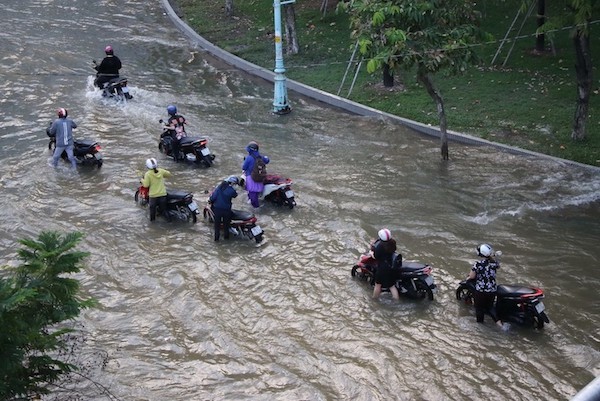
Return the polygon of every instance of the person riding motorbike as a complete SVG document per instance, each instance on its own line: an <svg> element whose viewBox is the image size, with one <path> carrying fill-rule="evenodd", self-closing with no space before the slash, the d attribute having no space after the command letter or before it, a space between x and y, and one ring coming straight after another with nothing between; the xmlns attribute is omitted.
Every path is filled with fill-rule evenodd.
<svg viewBox="0 0 600 401"><path fill-rule="evenodd" d="M169 117L166 124L167 128L170 132L173 140L172 143L172 148L174 160L176 161L180 160L180 147L181 139L187 136L185 129L186 119L181 115L177 114L177 107L174 105L168 105L167 110Z"/></svg>
<svg viewBox="0 0 600 401"><path fill-rule="evenodd" d="M244 158L242 165L242 173L245 183L245 187L248 192L248 197L252 206L257 209L260 206L259 197L264 188L264 182L259 180L253 173L255 170L254 168L257 163L261 164L263 167L271 161L267 156L260 155L259 150L258 142L252 141L246 146L245 150L248 152L248 156Z"/></svg>
<svg viewBox="0 0 600 401"><path fill-rule="evenodd" d="M114 53L112 46L109 45L105 47L105 51L106 57L102 60L100 64L97 64L96 60L93 60L94 68L97 72L95 82L94 80L94 85L101 89L103 88L105 83L109 82L111 79L119 77L119 71L122 67L122 64L120 60Z"/></svg>

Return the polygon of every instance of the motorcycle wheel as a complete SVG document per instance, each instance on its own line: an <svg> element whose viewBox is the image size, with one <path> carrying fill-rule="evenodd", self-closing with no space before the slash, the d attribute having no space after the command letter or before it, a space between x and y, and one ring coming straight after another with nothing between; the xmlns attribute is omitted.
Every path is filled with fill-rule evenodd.
<svg viewBox="0 0 600 401"><path fill-rule="evenodd" d="M546 312L541 312L539 315L535 314L533 316L533 328L536 329L540 330L544 328L545 322L548 319L545 313Z"/></svg>
<svg viewBox="0 0 600 401"><path fill-rule="evenodd" d="M254 238L257 244L261 243L263 239L263 234L261 234L255 237Z"/></svg>
<svg viewBox="0 0 600 401"><path fill-rule="evenodd" d="M158 148L160 152L168 156L169 154L167 149L165 145L164 147L162 140L161 142L159 142Z"/></svg>
<svg viewBox="0 0 600 401"><path fill-rule="evenodd" d="M147 206L148 202L148 200L141 197L140 197L139 193L139 189L137 190L136 191L134 197L135 203L142 207L143 207Z"/></svg>
<svg viewBox="0 0 600 401"><path fill-rule="evenodd" d="M427 298L429 301L433 301L434 297L432 289L425 283L419 280L416 281L416 286L417 298L419 299L423 299Z"/></svg>
<svg viewBox="0 0 600 401"><path fill-rule="evenodd" d="M103 160L97 160L97 168L99 169L101 168L103 164Z"/></svg>
<svg viewBox="0 0 600 401"><path fill-rule="evenodd" d="M457 300L462 301L463 301L467 304L473 304L473 295L471 291L467 287L463 286L459 286L456 291L456 296Z"/></svg>
<svg viewBox="0 0 600 401"><path fill-rule="evenodd" d="M188 223L192 222L193 225L197 222L197 218L195 213L191 212L188 207L178 206L178 211L186 216L186 222Z"/></svg>
<svg viewBox="0 0 600 401"><path fill-rule="evenodd" d="M357 275L357 271L359 268L359 266L358 265L354 265L351 270L351 275L352 277L356 277Z"/></svg>
<svg viewBox="0 0 600 401"><path fill-rule="evenodd" d="M213 164L213 160L210 155L207 155L202 157L202 160L206 167L211 167Z"/></svg>
<svg viewBox="0 0 600 401"><path fill-rule="evenodd" d="M212 212L210 212L206 207L203 211L203 215L204 219L210 223L214 223L214 220Z"/></svg>

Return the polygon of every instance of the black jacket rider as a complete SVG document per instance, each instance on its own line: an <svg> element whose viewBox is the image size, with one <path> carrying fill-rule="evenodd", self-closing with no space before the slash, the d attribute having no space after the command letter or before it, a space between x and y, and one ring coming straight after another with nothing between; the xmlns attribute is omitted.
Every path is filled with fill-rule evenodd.
<svg viewBox="0 0 600 401"><path fill-rule="evenodd" d="M99 88L103 88L104 83L105 83L116 77L119 77L119 71L122 67L122 63L118 57L114 55L107 55L100 64L95 66L97 73L96 84Z"/></svg>

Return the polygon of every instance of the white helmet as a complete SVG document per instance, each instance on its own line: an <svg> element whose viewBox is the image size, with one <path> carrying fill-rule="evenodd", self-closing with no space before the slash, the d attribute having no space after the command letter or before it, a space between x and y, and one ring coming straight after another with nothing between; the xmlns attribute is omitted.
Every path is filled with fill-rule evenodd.
<svg viewBox="0 0 600 401"><path fill-rule="evenodd" d="M380 230L379 229L378 234L379 238L383 241L387 241L391 239L391 233L389 229L385 228Z"/></svg>
<svg viewBox="0 0 600 401"><path fill-rule="evenodd" d="M488 244L482 244L477 247L478 255L484 257L488 257L492 256L493 252L494 252L492 247Z"/></svg>
<svg viewBox="0 0 600 401"><path fill-rule="evenodd" d="M149 169L154 169L158 167L157 162L155 158L150 158L146 160L146 167Z"/></svg>

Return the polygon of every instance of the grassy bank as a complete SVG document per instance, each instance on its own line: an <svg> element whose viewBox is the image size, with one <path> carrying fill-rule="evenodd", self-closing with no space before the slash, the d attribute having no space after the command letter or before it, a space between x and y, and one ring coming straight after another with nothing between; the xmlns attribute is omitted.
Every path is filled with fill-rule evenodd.
<svg viewBox="0 0 600 401"><path fill-rule="evenodd" d="M528 19L519 35L524 38L503 45L494 66L492 61L519 8L520 0L507 0L503 2L485 2L481 5L485 18L482 26L499 40L480 46L479 52L482 63L459 76L436 75L435 80L445 100L449 129L481 137L486 139L600 167L600 85L598 68L594 68L594 92L591 97L586 141L577 143L570 140L576 97L574 54L567 30L559 32L548 43L548 51L540 55L533 55L535 22L533 17ZM322 0L297 0L295 4L300 51L299 55L285 56L286 77L335 94L339 91L355 44L350 38L348 16L334 12L335 0L330 0L330 8L324 15L318 10ZM234 18L225 18L224 0L170 0L179 15L202 36L231 53L268 69L274 69L273 12L272 2L268 0L234 0ZM339 94L352 100L402 117L437 126L438 120L435 105L410 71L396 74L396 85L392 90L381 86L381 73L370 75L362 65L352 92L348 95L354 72L351 70ZM592 56L600 60L600 35L594 34L592 25ZM510 35L515 37L521 23L519 19Z"/></svg>

